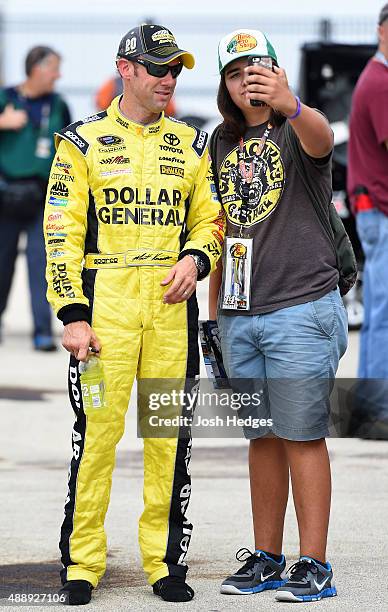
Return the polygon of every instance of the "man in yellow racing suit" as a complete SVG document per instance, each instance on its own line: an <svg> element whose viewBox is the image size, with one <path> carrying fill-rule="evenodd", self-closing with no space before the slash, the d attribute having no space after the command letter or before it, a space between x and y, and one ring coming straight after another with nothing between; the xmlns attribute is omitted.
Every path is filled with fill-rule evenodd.
<svg viewBox="0 0 388 612"><path fill-rule="evenodd" d="M44 222L47 257L48 298L64 327L63 345L70 353L69 392L76 419L72 434L73 452L69 473L69 485L60 540L63 568L60 575L70 604L87 603L106 568L106 537L103 523L108 506L116 446L124 431L124 421L134 377L139 379L194 378L199 374L197 331L198 309L195 294L196 281L210 273L221 253L224 225L211 173L205 132L163 116L163 111L173 93L182 65L193 68L194 56L178 48L171 32L162 26L146 25L132 29L121 41L116 62L124 83L124 95L115 99L107 110L72 124L56 135L57 150L50 175ZM189 601L195 593L185 582L187 568L185 559L192 528L185 515L190 491L189 465L191 446L189 437L144 438L144 511L139 522L139 537L144 569L155 593L168 601ZM87 360L89 348L99 354L104 373L106 406L102 409L83 411L78 362Z"/></svg>

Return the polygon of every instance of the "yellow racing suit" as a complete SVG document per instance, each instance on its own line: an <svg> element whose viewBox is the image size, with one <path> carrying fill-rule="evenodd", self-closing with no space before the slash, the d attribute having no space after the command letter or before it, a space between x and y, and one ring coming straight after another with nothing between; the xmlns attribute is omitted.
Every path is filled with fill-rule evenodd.
<svg viewBox="0 0 388 612"><path fill-rule="evenodd" d="M140 379L195 378L199 372L197 332L198 309L195 294L186 302L169 305L162 301L167 288L160 285L172 265L188 253L199 256L202 269L199 280L213 269L222 249L224 222L210 170L206 133L184 123L162 116L155 123L145 126L132 122L122 115L117 97L108 110L72 124L56 135L57 152L53 161L46 202L44 226L47 256L48 299L62 323L85 320L91 324L102 345L101 358L104 374L106 406L100 410L84 411L77 360L71 356L69 371L69 396L77 418L72 433L73 455L69 471L69 483L60 542L63 567L61 573L62 581L84 579L96 586L106 568L106 539L104 521L109 501L116 446L124 431L124 421L134 377ZM144 510L139 523L139 538L144 568L150 584L168 575L186 576L185 558L192 528L186 516L190 487L189 465L191 446L190 437L144 438Z"/></svg>

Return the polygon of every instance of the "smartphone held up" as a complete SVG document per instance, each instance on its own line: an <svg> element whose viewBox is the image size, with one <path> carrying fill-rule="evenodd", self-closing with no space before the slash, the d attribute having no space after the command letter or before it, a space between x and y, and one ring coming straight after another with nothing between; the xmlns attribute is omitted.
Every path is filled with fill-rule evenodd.
<svg viewBox="0 0 388 612"><path fill-rule="evenodd" d="M273 69L273 59L269 56L248 56L248 66L259 65L264 67L272 71ZM253 106L261 106L265 105L265 102L255 99L251 99L249 103Z"/></svg>

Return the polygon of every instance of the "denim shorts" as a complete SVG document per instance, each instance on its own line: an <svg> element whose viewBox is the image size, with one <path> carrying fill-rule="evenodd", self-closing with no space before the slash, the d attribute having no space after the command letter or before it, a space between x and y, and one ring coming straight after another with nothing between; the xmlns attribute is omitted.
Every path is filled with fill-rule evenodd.
<svg viewBox="0 0 388 612"><path fill-rule="evenodd" d="M261 393L261 401L247 404L240 409L239 416L248 424L253 419L271 419L272 425L260 427L244 426L244 436L251 440L272 433L281 438L299 441L319 439L329 435L328 427L330 407L329 397L332 390L339 361L347 347L348 336L347 315L338 288L317 300L258 315L233 315L218 313L218 321L224 365L234 393Z"/></svg>

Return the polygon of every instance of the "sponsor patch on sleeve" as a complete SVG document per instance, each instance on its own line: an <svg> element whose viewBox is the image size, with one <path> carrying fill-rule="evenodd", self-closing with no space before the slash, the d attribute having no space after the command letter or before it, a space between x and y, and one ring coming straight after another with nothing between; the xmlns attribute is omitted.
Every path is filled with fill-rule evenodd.
<svg viewBox="0 0 388 612"><path fill-rule="evenodd" d="M83 119L82 122L84 124L93 122L98 121L102 119L107 116L107 112L105 111L101 111L101 112L91 115Z"/></svg>
<svg viewBox="0 0 388 612"><path fill-rule="evenodd" d="M201 158L205 150L208 138L208 134L204 131L197 128L193 126L196 132L194 140L192 144L192 147L196 153Z"/></svg>
<svg viewBox="0 0 388 612"><path fill-rule="evenodd" d="M90 147L89 143L76 131L78 127L84 124L84 121L81 120L71 124L64 128L58 133L59 137L64 139L74 144L80 151L84 156L86 156Z"/></svg>

